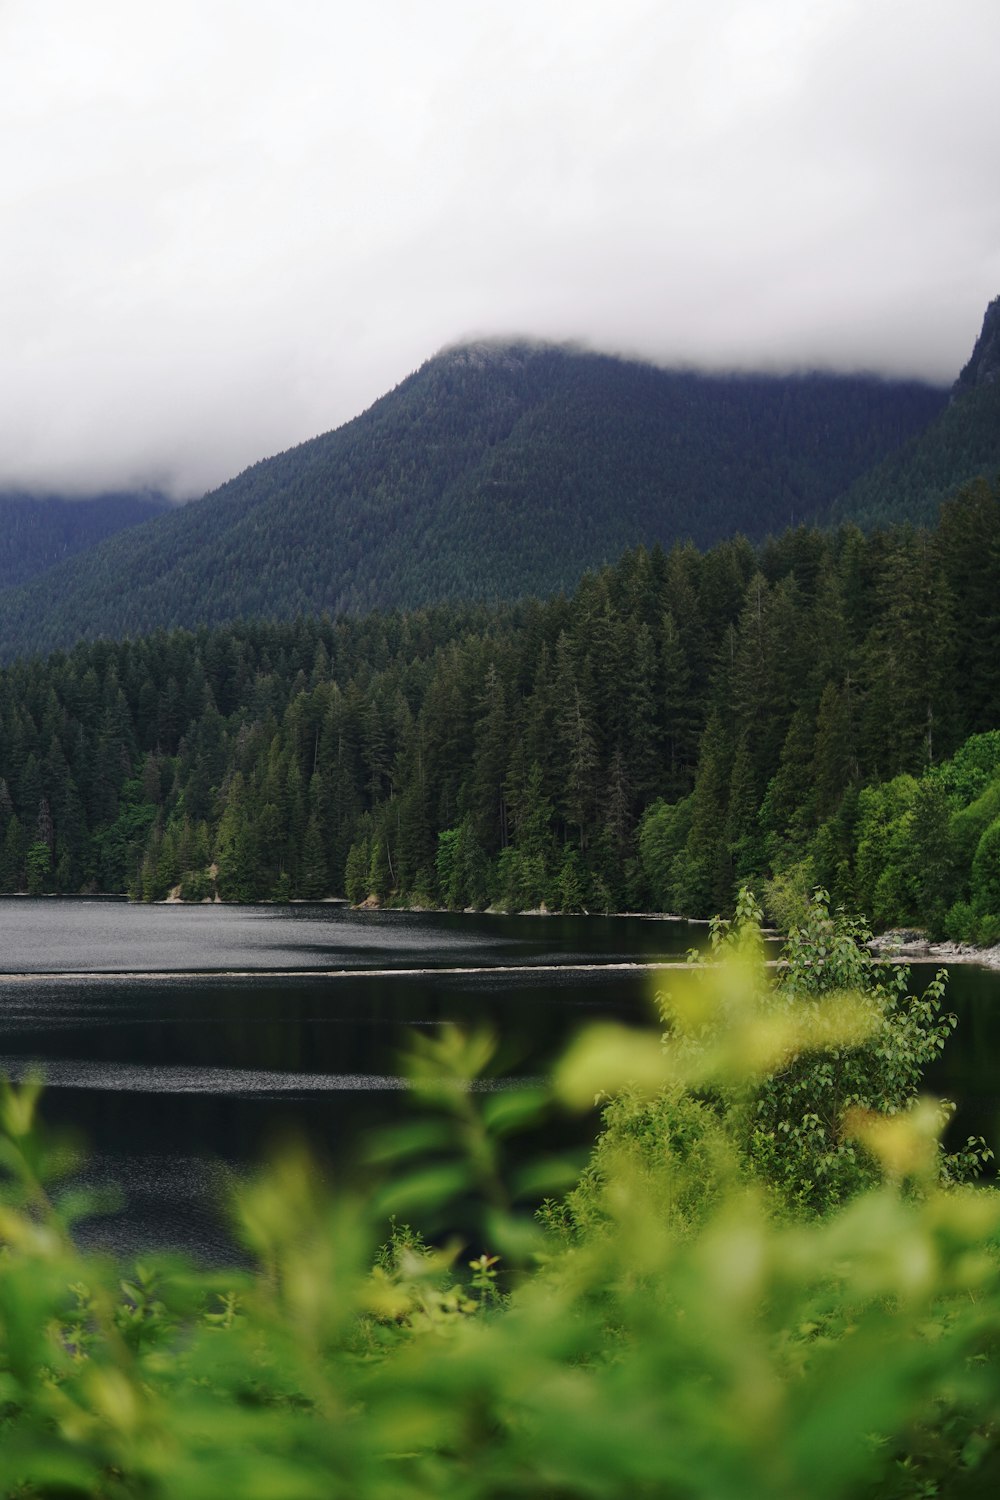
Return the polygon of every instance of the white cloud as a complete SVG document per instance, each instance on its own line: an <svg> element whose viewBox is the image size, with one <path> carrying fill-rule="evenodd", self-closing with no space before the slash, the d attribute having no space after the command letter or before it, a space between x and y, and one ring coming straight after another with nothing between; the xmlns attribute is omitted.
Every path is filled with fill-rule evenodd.
<svg viewBox="0 0 1000 1500"><path fill-rule="evenodd" d="M0 482L74 487L152 481L192 494L261 456L349 418L438 347L470 334L519 332L580 340L665 361L778 366L815 363L951 379L969 352L986 301L1000 289L1000 113L994 104L1000 16L995 0L957 0L946 12L928 0L716 0L459 3L454 0L370 0L358 9L306 0L172 0L170 7L131 0L9 0L0 10L0 317L2 321Z"/></svg>

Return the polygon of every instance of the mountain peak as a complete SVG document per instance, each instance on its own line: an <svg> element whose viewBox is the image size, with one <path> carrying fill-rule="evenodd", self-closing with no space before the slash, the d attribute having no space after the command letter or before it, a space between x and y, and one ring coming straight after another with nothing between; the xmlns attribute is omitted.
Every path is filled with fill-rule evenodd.
<svg viewBox="0 0 1000 1500"><path fill-rule="evenodd" d="M996 296L988 305L981 332L968 362L961 372L955 384L955 394L975 387L1000 383L1000 296Z"/></svg>
<svg viewBox="0 0 1000 1500"><path fill-rule="evenodd" d="M756 539L796 519L823 517L836 494L939 414L944 394L920 384L828 375L757 380L666 370L558 345L480 340L438 354L353 421L254 466L202 501L112 539L61 565L62 571L0 591L0 656L66 644L83 635L136 635L159 627L316 612L359 613L376 608L419 608L445 600L515 599L573 587L587 569L600 567L640 541L667 547L687 538L704 547L737 531Z"/></svg>
<svg viewBox="0 0 1000 1500"><path fill-rule="evenodd" d="M543 348L541 344L530 345L526 340L507 341L499 339L482 339L449 346L442 350L435 359L452 367L479 369L491 368L520 369L528 362L532 352Z"/></svg>

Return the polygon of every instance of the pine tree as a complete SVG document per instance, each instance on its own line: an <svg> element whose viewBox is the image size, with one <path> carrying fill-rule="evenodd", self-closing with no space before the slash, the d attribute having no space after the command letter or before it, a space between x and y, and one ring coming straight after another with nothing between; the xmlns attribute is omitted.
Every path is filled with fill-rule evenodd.
<svg viewBox="0 0 1000 1500"><path fill-rule="evenodd" d="M955 646L952 598L935 551L927 534L903 532L893 537L885 571L878 582L878 614L865 646L867 689L863 736L867 773L888 777L900 771L918 773L954 748L954 678Z"/></svg>
<svg viewBox="0 0 1000 1500"><path fill-rule="evenodd" d="M815 820L815 799L813 775L816 734L815 715L803 704L792 717L781 753L778 769L769 782L765 796L760 806L759 819L769 860L773 863L779 855L785 864L794 851L800 851Z"/></svg>
<svg viewBox="0 0 1000 1500"><path fill-rule="evenodd" d="M369 843L368 892L380 901L384 901L392 890L392 882L387 841L383 834L374 834Z"/></svg>
<svg viewBox="0 0 1000 1500"><path fill-rule="evenodd" d="M308 900L320 900L329 891L329 875L323 838L318 817L315 813L310 817L305 834L300 871L299 887L302 895Z"/></svg>
<svg viewBox="0 0 1000 1500"><path fill-rule="evenodd" d="M824 689L818 708L811 780L814 793L817 817L823 819L830 817L836 810L846 789L857 784L860 777L857 722L856 695L854 684L848 677L839 687L831 682Z"/></svg>
<svg viewBox="0 0 1000 1500"><path fill-rule="evenodd" d="M255 820L242 773L236 772L230 783L216 841L216 862L218 866L218 890L223 899L247 902L260 897L264 883L260 866Z"/></svg>
<svg viewBox="0 0 1000 1500"><path fill-rule="evenodd" d="M8 822L0 854L0 891L10 893L23 889L25 882L25 872L24 867L26 850L21 824L17 814L13 813Z"/></svg>
<svg viewBox="0 0 1000 1500"><path fill-rule="evenodd" d="M552 688L555 705L555 738L561 771L563 818L571 829L581 850L586 848L587 835L595 820L597 796L598 749L593 724L593 710L580 685L569 638L565 632L561 632L557 642L554 680Z"/></svg>
<svg viewBox="0 0 1000 1500"><path fill-rule="evenodd" d="M678 797L691 789L696 768L699 716L692 698L691 684L692 676L682 638L672 611L666 611L663 621L660 668L662 681L661 697L665 730L665 758L663 768L663 790L668 797Z"/></svg>
<svg viewBox="0 0 1000 1500"><path fill-rule="evenodd" d="M345 873L345 892L350 902L355 905L362 903L369 894L369 881L370 851L367 837L352 844L348 854Z"/></svg>
<svg viewBox="0 0 1000 1500"><path fill-rule="evenodd" d="M1000 483L991 489L985 480L978 480L942 506L935 543L954 609L955 651L955 674L963 686L958 711L961 737L994 727L1000 697L1000 611L996 608L1000 592Z"/></svg>
<svg viewBox="0 0 1000 1500"><path fill-rule="evenodd" d="M689 915L703 916L728 907L732 896L733 865L726 837L729 786L732 772L732 747L719 713L712 713L703 736L697 776L691 802L691 826L685 846L675 861L672 882L680 910Z"/></svg>
<svg viewBox="0 0 1000 1500"><path fill-rule="evenodd" d="M474 733L475 753L469 781L468 804L475 820L477 837L487 848L498 849L507 841L506 810L503 798L503 786L510 749L512 727L510 706L506 685L495 664L490 661L478 706Z"/></svg>

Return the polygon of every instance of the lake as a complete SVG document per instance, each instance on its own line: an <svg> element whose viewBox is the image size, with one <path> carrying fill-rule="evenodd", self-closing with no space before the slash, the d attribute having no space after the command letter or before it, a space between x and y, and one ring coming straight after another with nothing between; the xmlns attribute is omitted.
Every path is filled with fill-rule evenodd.
<svg viewBox="0 0 1000 1500"><path fill-rule="evenodd" d="M75 1131L90 1147L82 1180L94 1187L118 1184L123 1205L87 1222L80 1237L126 1254L150 1244L176 1244L208 1260L226 1260L233 1252L218 1210L228 1173L243 1173L289 1131L306 1136L334 1180L349 1178L371 1126L401 1118L409 1108L398 1059L409 1032L456 1023L489 1026L499 1039L498 1072L513 1079L543 1077L570 1034L593 1017L645 1022L664 974L614 966L675 962L706 939L705 925L635 917L575 918L352 911L337 904L281 906L139 906L105 899L0 900L0 1070L18 1078L37 1065L48 1079L42 1116L51 1126ZM948 1003L963 1020L931 1084L963 1103L953 1134L997 1133L1000 975L968 966L953 969ZM558 1144L584 1146L596 1124L593 1117L557 1128ZM923 983L935 970L924 965L913 976Z"/></svg>

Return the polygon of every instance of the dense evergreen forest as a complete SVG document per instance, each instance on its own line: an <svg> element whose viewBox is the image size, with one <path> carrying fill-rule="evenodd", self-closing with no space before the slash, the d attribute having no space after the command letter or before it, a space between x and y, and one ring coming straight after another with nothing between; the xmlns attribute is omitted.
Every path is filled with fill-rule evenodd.
<svg viewBox="0 0 1000 1500"><path fill-rule="evenodd" d="M220 624L235 620L426 606L454 600L505 601L575 587L586 570L614 562L630 546L688 539L703 547L740 531L758 541L792 523L826 519L832 500L864 473L928 426L947 402L947 392L917 382L822 374L784 376L699 375L546 345L484 345L454 349L436 357L347 425L254 466L209 495L139 528L118 534L23 586L0 591L0 660L71 645L81 638L143 634L155 629Z"/></svg>
<svg viewBox="0 0 1000 1500"><path fill-rule="evenodd" d="M127 891L136 899L314 899L599 910L641 907L736 915L712 923L713 962L673 976L652 1032L605 1023L578 1036L544 1088L496 1089L494 1039L444 1026L416 1036L403 1068L419 1118L390 1124L369 1146L364 1193L334 1200L300 1148L290 1148L233 1199L241 1266L202 1271L154 1251L130 1268L78 1251L73 1230L99 1204L73 1180L80 1159L34 1122L40 1083L0 1084L0 1485L5 1493L170 1496L234 1494L483 1495L614 1497L644 1493L887 1500L995 1491L999 1297L997 1191L971 1185L993 1153L979 1138L947 1151L939 1139L949 1108L922 1097L922 1074L957 1022L942 1010L944 975L910 996L906 970L875 963L865 927L830 902L977 942L1000 940L1000 483L982 478L945 503L933 528L794 527L769 540L638 547L547 602L441 604L419 610L237 623L91 643L0 669L0 892ZM553 1110L590 1108L603 1100L603 1127L582 1174L550 1150ZM765 968L757 894L791 932L779 974ZM477 1237L464 1250L427 1243L461 1212ZM523 1157L509 1149L519 1131L539 1144Z"/></svg>
<svg viewBox="0 0 1000 1500"><path fill-rule="evenodd" d="M30 495L19 492L0 492L0 590L21 584L77 554L85 551L118 532L150 520L171 508L165 497L152 494L113 493L81 498Z"/></svg>
<svg viewBox="0 0 1000 1500"><path fill-rule="evenodd" d="M851 520L866 528L907 520L916 523L933 523L941 502L972 477L1000 478L1000 296L990 302L973 352L956 381L948 404L930 425L860 478L834 503L831 514L834 520Z"/></svg>
<svg viewBox="0 0 1000 1500"><path fill-rule="evenodd" d="M693 545L631 550L616 565L588 575L572 595L502 607L444 606L424 611L160 633L131 642L78 644L70 653L13 665L0 674L0 890L123 891L156 900L180 884L185 899L327 896L513 908L666 909L701 916L730 906L738 883L752 883L780 918L817 882L882 923L919 920L966 937L991 933L1000 913L1000 616L1000 489L980 482L945 505L935 530L792 529L757 549L739 537L700 553Z"/></svg>

